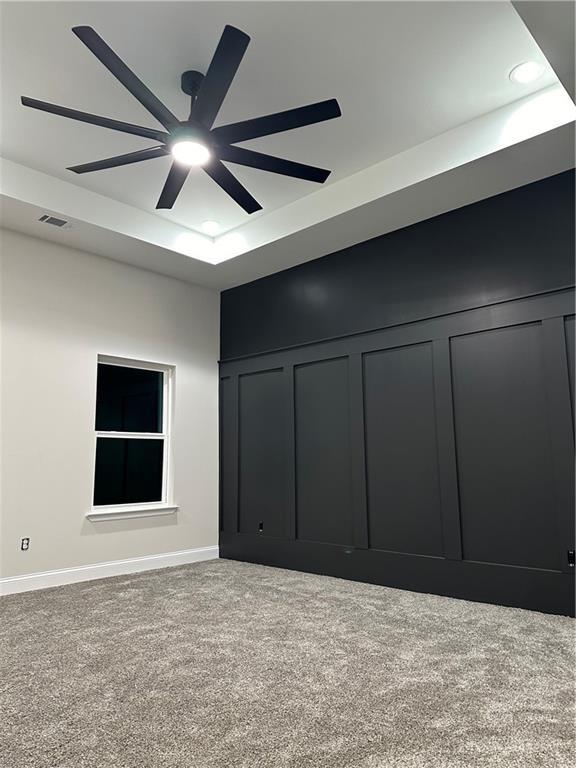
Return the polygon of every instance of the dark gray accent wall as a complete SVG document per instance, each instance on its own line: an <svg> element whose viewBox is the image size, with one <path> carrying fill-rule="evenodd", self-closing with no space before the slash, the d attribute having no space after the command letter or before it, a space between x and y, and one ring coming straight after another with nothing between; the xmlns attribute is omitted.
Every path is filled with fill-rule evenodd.
<svg viewBox="0 0 576 768"><path fill-rule="evenodd" d="M287 416L284 405L285 401L283 370L279 369L248 374L239 377L238 386L239 420L239 479L238 484L239 528L241 532L265 531L267 535L283 535L287 481L286 472L286 428ZM256 411L259 415L258 419L252 418Z"/></svg>
<svg viewBox="0 0 576 768"><path fill-rule="evenodd" d="M574 548L574 432L573 428L574 340L574 289L553 285L552 274L573 284L574 226L562 196L571 196L570 173L513 192L469 208L469 240L481 240L489 262L492 241L481 228L489 201L494 215L503 221L525 200L539 198L539 223L549 229L530 242L519 232L533 295L524 297L527 284L511 229L507 249L499 249L498 279L481 307L443 313L439 276L434 273L419 306L434 307L432 316L379 329L358 331L358 317L381 311L380 307L360 308L342 298L343 320L329 301L321 325L311 319L310 332L323 334L303 344L281 348L292 321L302 322L302 302L296 294L281 323L276 315L275 350L221 362L221 552L223 556L405 588L564 614L574 614L574 574L567 551ZM346 271L338 254L308 265L345 295L346 274L364 270L364 259L349 254ZM411 303L411 281L406 274L390 312L402 313ZM228 313L221 331L233 346L240 315ZM391 260L408 252L390 247L377 284L386 296L385 274ZM444 242L448 243L453 213L435 220ZM445 306L458 305L451 276L446 274ZM282 274L286 298L298 267ZM412 237L413 227L395 234L395 243ZM477 265L469 264L460 271L478 275ZM482 258L477 250L461 259ZM354 333L337 333L347 323ZM536 264L546 278L538 282ZM322 281L318 276L317 295L321 295ZM365 301L374 303L375 288ZM550 209L565 211L560 219Z"/></svg>
<svg viewBox="0 0 576 768"><path fill-rule="evenodd" d="M294 367L296 505L296 535L297 539L348 545L352 544L352 525L350 459L349 455L348 358L317 361Z"/></svg>
<svg viewBox="0 0 576 768"><path fill-rule="evenodd" d="M558 521L553 511L555 493L552 449L547 408L543 346L543 322L521 324L455 337L451 343L454 409L459 477L463 557L470 560L558 570L562 567L562 553L559 545Z"/></svg>
<svg viewBox="0 0 576 768"><path fill-rule="evenodd" d="M567 352L571 398L573 421L575 416L575 379L574 381L575 365L576 340L575 331L575 316L573 315L565 319L565 328L567 348Z"/></svg>
<svg viewBox="0 0 576 768"><path fill-rule="evenodd" d="M364 392L367 490L369 545L375 549L443 556L442 525L439 478L437 459L437 438L434 399L433 358L432 343L427 343L382 350L364 355Z"/></svg>
<svg viewBox="0 0 576 768"><path fill-rule="evenodd" d="M221 356L223 360L408 322L564 287L574 284L574 171L569 171L385 235L344 250L222 293L221 300Z"/></svg>

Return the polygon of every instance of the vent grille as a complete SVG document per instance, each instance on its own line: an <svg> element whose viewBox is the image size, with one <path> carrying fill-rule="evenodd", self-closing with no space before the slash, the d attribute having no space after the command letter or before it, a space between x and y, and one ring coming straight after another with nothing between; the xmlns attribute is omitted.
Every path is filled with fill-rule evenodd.
<svg viewBox="0 0 576 768"><path fill-rule="evenodd" d="M69 225L69 221L62 219L46 214L43 215L37 220L42 223L49 224L60 228Z"/></svg>

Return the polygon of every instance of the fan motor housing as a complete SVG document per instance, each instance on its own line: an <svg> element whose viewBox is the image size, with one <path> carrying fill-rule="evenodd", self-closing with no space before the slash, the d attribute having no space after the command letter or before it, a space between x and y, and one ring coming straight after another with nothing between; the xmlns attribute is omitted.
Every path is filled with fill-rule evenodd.
<svg viewBox="0 0 576 768"><path fill-rule="evenodd" d="M180 125L173 129L170 133L169 139L166 141L166 145L170 148L176 143L183 141L191 141L200 143L210 147L214 144L210 131L206 130L202 125L191 121L183 121Z"/></svg>
<svg viewBox="0 0 576 768"><path fill-rule="evenodd" d="M190 70L183 73L181 77L181 88L184 93L192 97L196 96L204 76L200 71Z"/></svg>

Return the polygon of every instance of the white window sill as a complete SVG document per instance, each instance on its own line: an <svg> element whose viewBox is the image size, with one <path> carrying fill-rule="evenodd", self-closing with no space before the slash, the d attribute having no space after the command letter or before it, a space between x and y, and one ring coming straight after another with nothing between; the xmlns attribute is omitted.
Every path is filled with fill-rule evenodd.
<svg viewBox="0 0 576 768"><path fill-rule="evenodd" d="M178 510L178 506L173 504L141 505L134 504L134 505L117 506L93 508L86 514L86 518L93 522L102 520L121 519L139 518L174 514Z"/></svg>

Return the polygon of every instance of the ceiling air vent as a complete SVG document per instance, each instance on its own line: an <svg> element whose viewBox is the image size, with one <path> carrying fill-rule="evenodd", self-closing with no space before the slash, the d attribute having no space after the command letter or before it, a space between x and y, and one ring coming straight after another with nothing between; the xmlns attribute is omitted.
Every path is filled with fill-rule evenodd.
<svg viewBox="0 0 576 768"><path fill-rule="evenodd" d="M46 214L42 215L38 221L43 223L52 225L60 228L70 226L68 221Z"/></svg>

